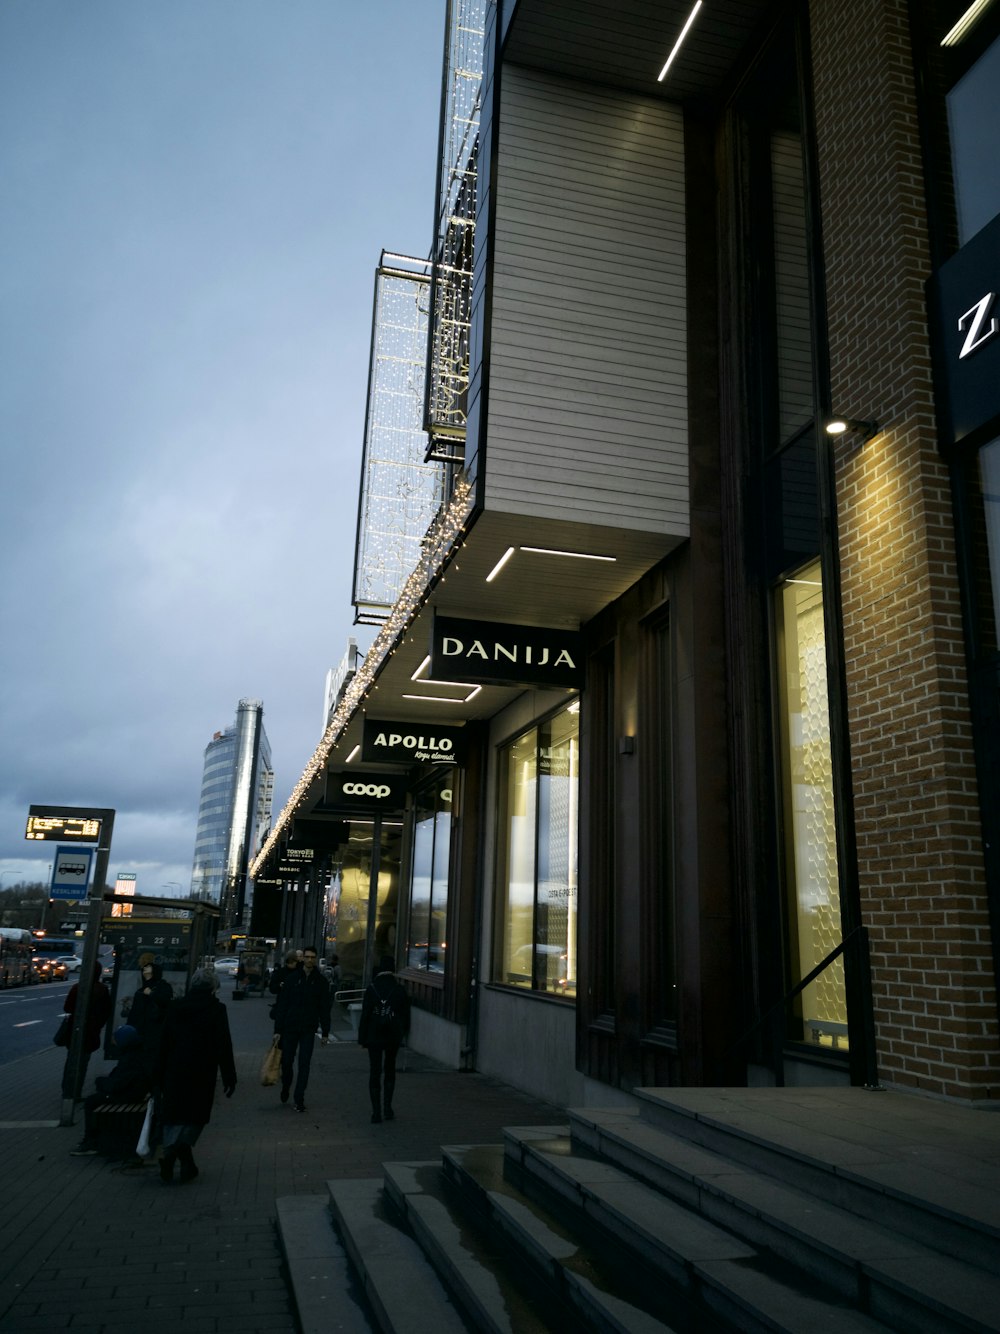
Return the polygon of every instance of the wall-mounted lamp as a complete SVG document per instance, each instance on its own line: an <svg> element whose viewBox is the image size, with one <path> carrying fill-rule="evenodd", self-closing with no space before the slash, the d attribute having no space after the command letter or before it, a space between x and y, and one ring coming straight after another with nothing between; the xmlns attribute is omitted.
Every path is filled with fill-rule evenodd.
<svg viewBox="0 0 1000 1334"><path fill-rule="evenodd" d="M840 436L846 434L853 434L857 436L856 448L868 442L880 431L877 421L852 419L838 415L834 415L825 420L824 426L825 432L831 436Z"/></svg>

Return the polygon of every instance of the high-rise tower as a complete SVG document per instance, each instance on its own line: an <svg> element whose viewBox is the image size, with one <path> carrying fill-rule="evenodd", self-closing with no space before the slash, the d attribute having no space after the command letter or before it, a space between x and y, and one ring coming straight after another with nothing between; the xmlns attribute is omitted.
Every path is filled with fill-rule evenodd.
<svg viewBox="0 0 1000 1334"><path fill-rule="evenodd" d="M248 861L270 824L273 777L269 744L263 725L263 708L260 700L240 699L234 725L215 734L205 750L205 755L191 887L192 897L218 902L221 910L220 927L225 930L240 926L252 900L252 887L247 878Z"/></svg>

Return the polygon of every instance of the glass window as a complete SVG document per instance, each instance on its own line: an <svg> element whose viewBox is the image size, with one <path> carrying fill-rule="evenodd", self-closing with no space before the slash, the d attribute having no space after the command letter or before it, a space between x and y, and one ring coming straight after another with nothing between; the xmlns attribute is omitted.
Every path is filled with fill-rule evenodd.
<svg viewBox="0 0 1000 1334"><path fill-rule="evenodd" d="M797 983L838 946L842 938L823 606L823 591L819 561L814 561L779 586L776 596L776 614L785 886L791 984ZM796 1030L790 1035L807 1042L843 1050L847 1048L847 1016L842 957L834 962L800 994Z"/></svg>
<svg viewBox="0 0 1000 1334"><path fill-rule="evenodd" d="M500 865L498 869L499 939L498 979L511 985L563 995L575 995L577 964L577 901L579 765L578 708L572 707L529 731L501 751Z"/></svg>
<svg viewBox="0 0 1000 1334"><path fill-rule="evenodd" d="M988 649L995 651L1000 643L1000 440L996 440L978 452L980 484L981 518L985 532L989 571L990 593L981 600L992 610L986 612L986 626L983 638Z"/></svg>
<svg viewBox="0 0 1000 1334"><path fill-rule="evenodd" d="M996 170L996 148L1000 127L1000 104L996 91L1000 83L1000 41L995 41L948 93L947 100L960 244L964 244L1000 213L1000 174Z"/></svg>
<svg viewBox="0 0 1000 1334"><path fill-rule="evenodd" d="M454 772L450 769L441 774L432 787L424 789L416 795L406 963L408 967L443 973L447 946L446 933Z"/></svg>

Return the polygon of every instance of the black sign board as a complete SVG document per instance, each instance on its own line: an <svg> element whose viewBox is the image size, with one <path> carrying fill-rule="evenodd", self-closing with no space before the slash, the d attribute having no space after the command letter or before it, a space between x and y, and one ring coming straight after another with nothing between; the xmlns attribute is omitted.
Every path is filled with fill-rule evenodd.
<svg viewBox="0 0 1000 1334"><path fill-rule="evenodd" d="M463 727L437 725L426 727L404 722L375 720L365 718L361 757L363 761L401 763L422 763L455 764L463 761L465 754L465 732Z"/></svg>
<svg viewBox="0 0 1000 1334"><path fill-rule="evenodd" d="M34 841L67 841L85 843L100 843L104 812L82 808L30 805L25 838Z"/></svg>
<svg viewBox="0 0 1000 1334"><path fill-rule="evenodd" d="M579 688L583 678L582 640L578 632L548 627L517 625L456 618L434 617L429 676L437 680L492 684L508 684Z"/></svg>
<svg viewBox="0 0 1000 1334"><path fill-rule="evenodd" d="M1000 217L991 222L938 270L928 283L928 295L931 308L938 390L940 424L947 443L957 444L1000 417Z"/></svg>
<svg viewBox="0 0 1000 1334"><path fill-rule="evenodd" d="M398 774L368 773L350 770L327 775L326 801L329 806L342 809L346 812L365 813L401 810L405 802L406 784Z"/></svg>

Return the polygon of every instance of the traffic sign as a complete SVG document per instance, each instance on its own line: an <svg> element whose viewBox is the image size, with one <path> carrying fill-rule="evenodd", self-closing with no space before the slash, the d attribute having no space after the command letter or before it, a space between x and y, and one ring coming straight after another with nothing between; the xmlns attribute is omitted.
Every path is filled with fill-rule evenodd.
<svg viewBox="0 0 1000 1334"><path fill-rule="evenodd" d="M70 846L58 846L54 860L50 890L50 898L77 901L86 899L88 895L93 850Z"/></svg>

